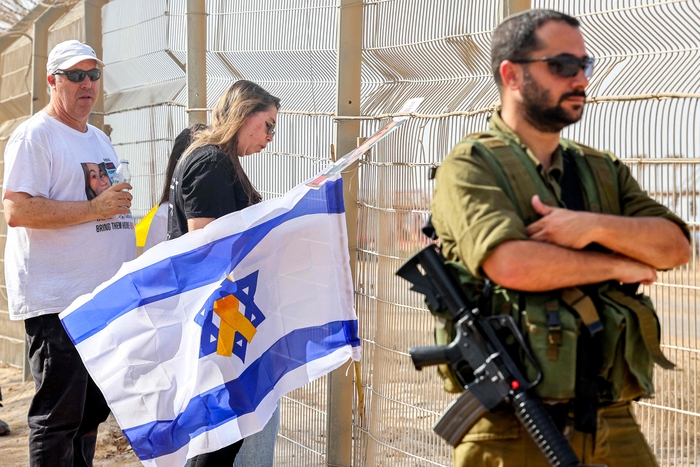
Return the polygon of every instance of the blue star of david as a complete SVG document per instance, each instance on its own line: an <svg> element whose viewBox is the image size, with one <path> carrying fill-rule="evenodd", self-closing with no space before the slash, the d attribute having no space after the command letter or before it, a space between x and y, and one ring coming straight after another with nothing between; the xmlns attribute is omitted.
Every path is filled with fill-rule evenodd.
<svg viewBox="0 0 700 467"><path fill-rule="evenodd" d="M258 270L237 281L233 281L226 277L221 283L219 288L209 297L200 311L195 318L195 322L202 327L200 346L200 358L217 352L220 336L220 327L213 323L215 302L225 300L230 297L234 297L244 309L242 313L252 326L256 329L266 318L254 301L257 286ZM244 361L249 342L240 331L236 331L231 342L225 343L229 348L233 348L232 354Z"/></svg>

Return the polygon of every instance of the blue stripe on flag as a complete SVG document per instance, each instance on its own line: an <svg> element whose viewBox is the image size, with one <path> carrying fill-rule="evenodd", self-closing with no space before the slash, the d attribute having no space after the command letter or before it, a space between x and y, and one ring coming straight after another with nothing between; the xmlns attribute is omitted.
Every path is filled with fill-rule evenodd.
<svg viewBox="0 0 700 467"><path fill-rule="evenodd" d="M104 329L112 321L134 309L221 280L234 269L269 232L283 223L303 216L315 214L344 214L342 179L327 182L319 190L310 190L287 212L246 231L222 238L187 252L160 261L128 274L107 287L61 321L75 346Z"/></svg>
<svg viewBox="0 0 700 467"><path fill-rule="evenodd" d="M185 409L173 420L157 421L124 430L124 434L128 438L135 453L141 460L152 459L175 452L189 443L191 438L253 411L284 375L310 362L328 355L345 346L360 347L357 320L333 322L322 326L295 330L283 337L274 344L257 360L249 365L238 378L192 398Z"/></svg>

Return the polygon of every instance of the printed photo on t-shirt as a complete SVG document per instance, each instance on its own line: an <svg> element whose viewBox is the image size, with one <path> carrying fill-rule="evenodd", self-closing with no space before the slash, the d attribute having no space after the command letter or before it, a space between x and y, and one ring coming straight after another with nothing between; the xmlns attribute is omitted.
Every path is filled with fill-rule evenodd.
<svg viewBox="0 0 700 467"><path fill-rule="evenodd" d="M112 185L105 163L100 163L89 162L85 163L80 163L83 169L85 180L85 191L88 200L92 200Z"/></svg>

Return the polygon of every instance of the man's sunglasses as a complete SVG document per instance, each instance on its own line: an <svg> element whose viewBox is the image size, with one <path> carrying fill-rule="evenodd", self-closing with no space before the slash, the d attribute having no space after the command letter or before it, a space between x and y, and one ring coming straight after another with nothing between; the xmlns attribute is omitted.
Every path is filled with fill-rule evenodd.
<svg viewBox="0 0 700 467"><path fill-rule="evenodd" d="M277 122L273 123L266 122L267 132L266 130L267 135L274 136L276 131L276 123Z"/></svg>
<svg viewBox="0 0 700 467"><path fill-rule="evenodd" d="M90 81L96 81L100 79L101 75L101 70L96 68L87 71L79 70L75 70L57 71L52 74L65 75L69 81L78 83L83 81L86 75L89 77Z"/></svg>
<svg viewBox="0 0 700 467"><path fill-rule="evenodd" d="M588 79L592 76L595 60L590 57L579 58L570 54L562 54L552 57L547 57L535 59L529 59L511 60L512 63L520 63L547 62L549 70L552 74L560 77L569 78L576 76L581 68L584 72L584 76Z"/></svg>

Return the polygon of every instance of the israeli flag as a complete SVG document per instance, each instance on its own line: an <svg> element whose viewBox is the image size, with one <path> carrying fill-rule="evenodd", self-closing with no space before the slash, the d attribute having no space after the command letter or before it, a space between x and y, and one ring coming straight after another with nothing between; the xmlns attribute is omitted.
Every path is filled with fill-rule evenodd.
<svg viewBox="0 0 700 467"><path fill-rule="evenodd" d="M180 238L157 245L132 262L125 263L115 276L92 293L81 297L59 316L91 375L103 393L133 450L145 466L180 466L195 455L219 449L263 429L282 396L360 356L357 317L354 310L341 181L337 175L316 189L302 184L282 198L270 200L226 216Z"/></svg>

